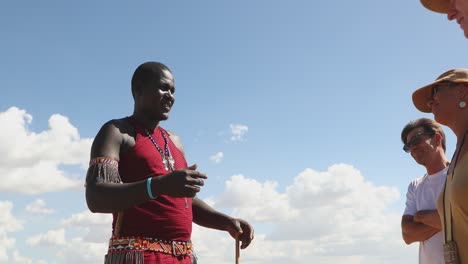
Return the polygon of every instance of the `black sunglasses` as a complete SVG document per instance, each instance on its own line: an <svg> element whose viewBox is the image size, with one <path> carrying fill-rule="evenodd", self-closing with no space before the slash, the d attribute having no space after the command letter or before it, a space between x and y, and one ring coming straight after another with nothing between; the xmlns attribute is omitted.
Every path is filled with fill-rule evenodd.
<svg viewBox="0 0 468 264"><path fill-rule="evenodd" d="M434 85L433 84L431 98L433 98L436 93L440 90L444 88L452 88L460 84L460 83L451 82L447 81L445 81Z"/></svg>
<svg viewBox="0 0 468 264"><path fill-rule="evenodd" d="M411 138L403 147L403 150L408 153L410 152L410 148L421 143L422 139L421 136L424 135L432 136L435 135L435 132L419 132L421 133L417 133L413 136Z"/></svg>

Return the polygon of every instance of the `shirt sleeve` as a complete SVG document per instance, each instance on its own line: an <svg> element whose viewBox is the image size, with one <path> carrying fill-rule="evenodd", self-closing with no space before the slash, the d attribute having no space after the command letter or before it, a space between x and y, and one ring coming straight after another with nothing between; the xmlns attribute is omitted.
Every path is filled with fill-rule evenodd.
<svg viewBox="0 0 468 264"><path fill-rule="evenodd" d="M415 215L417 211L415 195L415 186L414 182L411 182L408 187L407 193L406 196L406 206L403 215Z"/></svg>

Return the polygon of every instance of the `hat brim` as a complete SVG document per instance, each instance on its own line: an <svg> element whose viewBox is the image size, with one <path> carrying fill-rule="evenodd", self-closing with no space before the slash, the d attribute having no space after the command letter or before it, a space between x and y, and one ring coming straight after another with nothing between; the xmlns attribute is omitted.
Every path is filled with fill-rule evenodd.
<svg viewBox="0 0 468 264"><path fill-rule="evenodd" d="M450 0L420 0L423 6L432 11L444 14L447 14L449 10L450 6Z"/></svg>
<svg viewBox="0 0 468 264"><path fill-rule="evenodd" d="M431 107L428 104L431 99L432 101L432 89L434 85L444 81L449 81L455 83L468 83L468 79L464 78L461 78L457 80L450 80L446 77L439 79L432 83L416 90L412 95L413 104L419 111L427 113L431 113L432 111Z"/></svg>
<svg viewBox="0 0 468 264"><path fill-rule="evenodd" d="M437 81L435 82L418 89L412 94L412 98L414 106L421 112L429 113L433 110L429 107L428 103L432 98L432 87L436 84L440 82L441 81Z"/></svg>

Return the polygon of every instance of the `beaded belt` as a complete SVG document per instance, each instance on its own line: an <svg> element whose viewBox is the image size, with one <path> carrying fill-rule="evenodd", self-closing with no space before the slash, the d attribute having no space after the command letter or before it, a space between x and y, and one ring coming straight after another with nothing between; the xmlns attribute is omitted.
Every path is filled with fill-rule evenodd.
<svg viewBox="0 0 468 264"><path fill-rule="evenodd" d="M177 257L179 256L192 255L193 250L192 243L190 240L186 242L176 241L167 241L153 238L131 237L113 237L110 239L108 253L111 254L120 252L131 251L146 251L159 252L172 255Z"/></svg>

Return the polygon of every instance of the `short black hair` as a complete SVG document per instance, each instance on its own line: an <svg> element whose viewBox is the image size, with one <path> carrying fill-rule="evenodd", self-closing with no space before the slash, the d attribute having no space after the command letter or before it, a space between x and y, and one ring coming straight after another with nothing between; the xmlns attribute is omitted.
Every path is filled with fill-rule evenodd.
<svg viewBox="0 0 468 264"><path fill-rule="evenodd" d="M163 69L172 73L169 68L165 65L159 62L146 62L138 66L133 75L131 82L132 95L135 96L135 89L140 85L150 83L160 78L162 74Z"/></svg>

